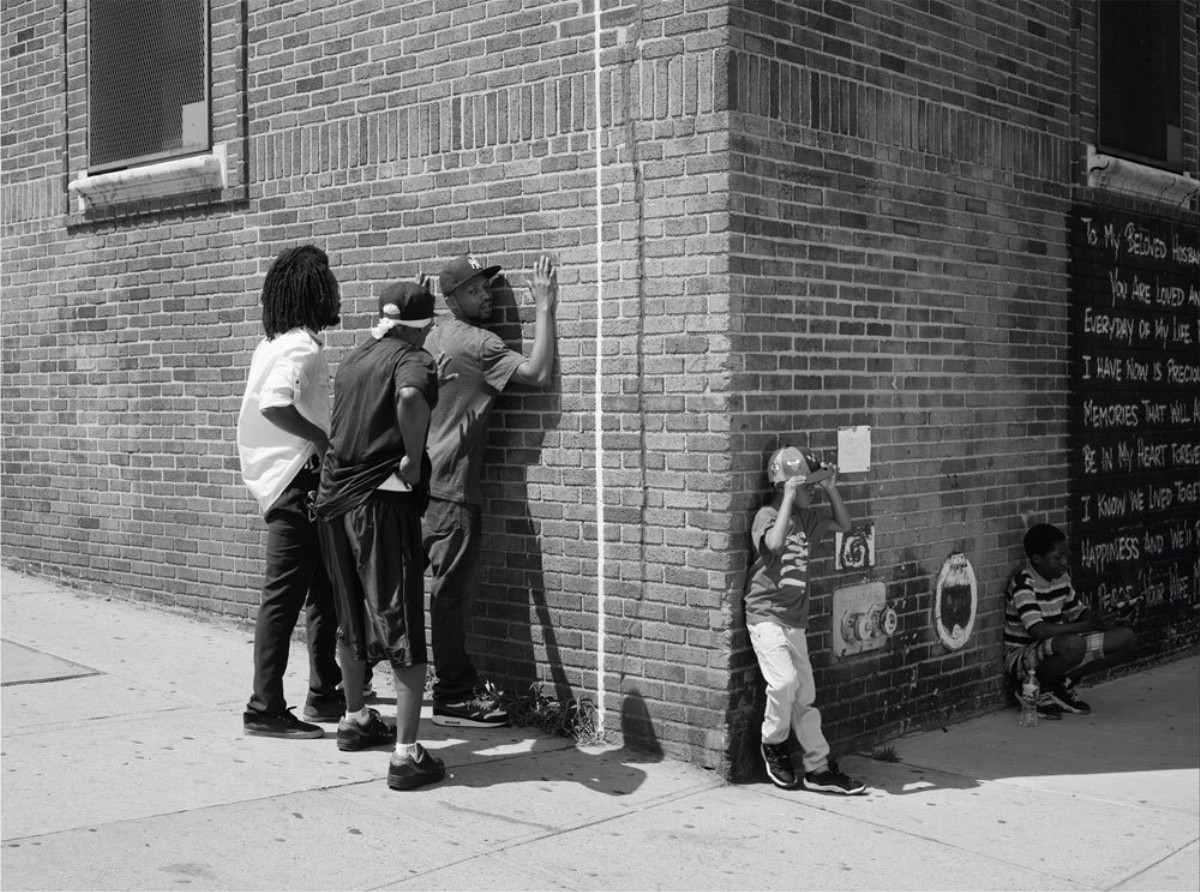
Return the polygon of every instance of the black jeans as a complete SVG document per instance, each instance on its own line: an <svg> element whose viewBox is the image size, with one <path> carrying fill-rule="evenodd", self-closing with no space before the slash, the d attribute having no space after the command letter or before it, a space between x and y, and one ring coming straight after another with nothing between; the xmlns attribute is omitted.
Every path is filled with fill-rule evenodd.
<svg viewBox="0 0 1200 892"><path fill-rule="evenodd" d="M478 575L481 517L480 507L442 500L435 497L430 500L424 516L424 545L430 561L431 582L430 591L431 642L437 679L433 688L433 702L440 704L460 702L472 696L477 679L476 670L466 650L466 638Z"/></svg>
<svg viewBox="0 0 1200 892"><path fill-rule="evenodd" d="M247 709L270 715L282 714L287 708L283 687L283 677L287 667L291 637L302 607L306 607L306 626L309 657L309 702L337 697L336 685L342 680L336 660L337 621L330 585L321 556L316 522L310 517L306 503L307 495L318 487L318 475L310 470L302 469L265 516L268 529L265 576L255 630L253 693Z"/></svg>

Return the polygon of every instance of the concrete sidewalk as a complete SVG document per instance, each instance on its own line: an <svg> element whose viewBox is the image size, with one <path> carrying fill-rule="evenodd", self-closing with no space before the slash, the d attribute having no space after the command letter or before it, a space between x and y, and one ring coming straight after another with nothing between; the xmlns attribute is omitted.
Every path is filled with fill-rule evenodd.
<svg viewBox="0 0 1200 892"><path fill-rule="evenodd" d="M1098 686L1087 694L1097 713L1023 730L1012 710L892 741L899 763L846 755L842 767L871 786L870 795L846 799L758 785L728 785L709 771L616 748L579 748L521 727L451 734L425 721L421 738L447 762L447 780L412 793L393 793L385 786L387 752L340 753L332 734L318 741L287 741L243 737L240 726L251 666L251 634L244 628L72 591L4 569L1 580L3 644L1 885L6 889L1136 889L1197 890L1200 881L1200 658L1191 657ZM305 680L294 670L286 682L290 700L302 703Z"/></svg>

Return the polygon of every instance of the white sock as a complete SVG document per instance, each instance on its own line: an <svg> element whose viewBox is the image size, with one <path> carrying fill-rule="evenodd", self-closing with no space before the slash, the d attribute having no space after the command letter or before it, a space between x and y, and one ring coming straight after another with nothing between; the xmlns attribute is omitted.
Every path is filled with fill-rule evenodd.
<svg viewBox="0 0 1200 892"><path fill-rule="evenodd" d="M396 743L394 751L397 756L404 757L409 757L416 759L418 755L418 744L415 742L410 744Z"/></svg>
<svg viewBox="0 0 1200 892"><path fill-rule="evenodd" d="M361 726L366 724L370 718L370 708L365 706L360 711L356 712L346 711L346 718L355 722Z"/></svg>

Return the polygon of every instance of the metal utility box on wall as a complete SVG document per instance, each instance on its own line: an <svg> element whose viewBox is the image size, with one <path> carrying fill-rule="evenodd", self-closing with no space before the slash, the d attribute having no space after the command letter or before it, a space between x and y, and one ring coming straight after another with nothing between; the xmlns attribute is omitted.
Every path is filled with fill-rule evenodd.
<svg viewBox="0 0 1200 892"><path fill-rule="evenodd" d="M838 589L833 592L832 605L833 653L839 658L859 653L883 648L896 630L898 622L896 612L886 604L886 586L881 582L872 582Z"/></svg>

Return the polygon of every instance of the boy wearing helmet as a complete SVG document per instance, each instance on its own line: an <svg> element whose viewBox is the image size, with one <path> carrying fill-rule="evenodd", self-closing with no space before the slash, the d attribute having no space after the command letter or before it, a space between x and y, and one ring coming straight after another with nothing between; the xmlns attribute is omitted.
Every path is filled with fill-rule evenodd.
<svg viewBox="0 0 1200 892"><path fill-rule="evenodd" d="M849 532L852 519L835 485L837 468L791 446L778 449L769 459L767 473L775 491L770 502L758 510L752 525L753 555L745 597L746 621L750 639L767 686L761 750L768 777L778 786L849 795L862 793L866 787L843 774L829 755L829 746L821 731L820 713L814 706L816 691L806 641L809 613L808 568L811 548L830 531ZM787 738L792 729L803 755L803 777L798 779L791 763ZM819 487L830 502L830 512L815 509L812 502Z"/></svg>

